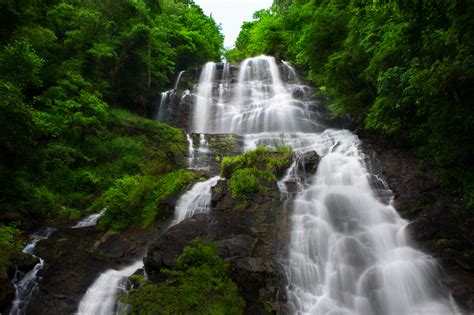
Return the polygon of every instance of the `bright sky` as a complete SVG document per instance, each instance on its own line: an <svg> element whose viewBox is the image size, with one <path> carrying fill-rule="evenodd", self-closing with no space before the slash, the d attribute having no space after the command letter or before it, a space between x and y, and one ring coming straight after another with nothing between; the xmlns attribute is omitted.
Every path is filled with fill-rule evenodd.
<svg viewBox="0 0 474 315"><path fill-rule="evenodd" d="M222 24L222 32L225 37L224 46L227 48L231 48L239 34L242 22L247 21L251 21L253 13L258 10L270 8L273 1L271 0L194 0L194 2L200 6L207 15L212 15L217 24Z"/></svg>

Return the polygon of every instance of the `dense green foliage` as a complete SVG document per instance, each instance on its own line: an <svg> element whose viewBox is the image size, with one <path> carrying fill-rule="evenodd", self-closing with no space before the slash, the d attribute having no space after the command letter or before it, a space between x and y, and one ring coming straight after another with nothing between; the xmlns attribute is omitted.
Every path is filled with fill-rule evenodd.
<svg viewBox="0 0 474 315"><path fill-rule="evenodd" d="M335 114L348 114L365 129L365 134L383 139L387 142L412 148L436 167L445 186L455 192L464 194L467 206L474 210L474 168L473 164L474 142L472 138L474 131L473 91L474 77L474 2L459 0L448 1L402 0L373 1L369 0L275 0L272 9L256 12L255 21L244 23L235 48L227 53L227 58L234 61L253 55L265 53L286 59L299 66L313 83L320 87L320 93Z"/></svg>
<svg viewBox="0 0 474 315"><path fill-rule="evenodd" d="M174 270L161 270L173 278L157 285L140 278L141 286L137 289L132 290L127 297L121 299L126 303L132 305L132 314L180 314L242 314L244 303L243 299L239 296L237 287L227 275L228 265L218 256L217 249L214 243L208 243L193 241L194 245L185 247L182 254L176 258Z"/></svg>
<svg viewBox="0 0 474 315"><path fill-rule="evenodd" d="M249 151L242 155L230 157L224 157L221 164L221 175L229 180L229 187L233 198L237 198L244 201L252 194L260 192L264 189L265 183L275 181L280 174L291 164L293 156L291 148L283 146L274 151L264 147L259 147L255 150Z"/></svg>
<svg viewBox="0 0 474 315"><path fill-rule="evenodd" d="M171 176L175 183L165 191L160 191L161 197L182 187L191 176L180 173L165 174L179 167L178 159L185 151L185 138L182 131L130 115L123 111L112 110L110 106L126 108L144 115L150 115L154 98L165 88L178 70L194 67L210 60L220 60L222 51L223 38L215 21L190 0L26 0L18 1L0 0L0 212L20 212L23 217L46 218L56 217L78 218L87 209L96 210L99 204L109 204L106 200L116 190L135 184L132 196L124 198L140 212L141 220L148 221L157 213L147 198L159 200L157 192L147 194L142 185L149 182L158 182L164 176ZM118 229L125 228L120 208L110 204L110 214L104 218L104 227ZM95 201L106 190L106 195Z"/></svg>

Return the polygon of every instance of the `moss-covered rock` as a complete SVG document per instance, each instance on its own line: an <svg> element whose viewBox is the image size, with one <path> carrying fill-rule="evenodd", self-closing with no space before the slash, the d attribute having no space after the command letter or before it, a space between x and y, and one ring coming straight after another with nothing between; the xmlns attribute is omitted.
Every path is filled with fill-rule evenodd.
<svg viewBox="0 0 474 315"><path fill-rule="evenodd" d="M260 147L255 150L247 152L243 155L231 157L225 157L222 162L221 175L229 179L229 187L233 198L247 200L251 198L253 194L264 192L266 186L271 182L275 181L289 167L292 162L293 156L291 148L285 147L280 147L275 151L262 147Z"/></svg>

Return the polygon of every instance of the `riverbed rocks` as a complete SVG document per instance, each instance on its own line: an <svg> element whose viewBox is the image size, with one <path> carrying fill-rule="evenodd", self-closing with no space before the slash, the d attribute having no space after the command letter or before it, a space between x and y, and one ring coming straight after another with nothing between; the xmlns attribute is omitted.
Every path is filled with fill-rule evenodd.
<svg viewBox="0 0 474 315"><path fill-rule="evenodd" d="M281 312L284 308L284 289L281 281L284 277L281 273L281 262L284 257L288 234L289 216L286 205L280 200L278 188L275 183L266 193L255 197L244 206L231 197L226 181L222 180L213 188L211 212L205 213L200 213L172 227L151 245L144 260L146 271L152 281L157 282L162 281L165 276L159 272L161 268L171 268L174 264L174 260L194 238L216 241L218 245L220 256L231 264L230 276L240 289L240 293L246 302L246 314L263 314L268 311Z"/></svg>
<svg viewBox="0 0 474 315"><path fill-rule="evenodd" d="M381 174L393 192L394 196L392 203L402 217L410 221L407 227L409 234L422 249L437 258L444 270L440 283L449 288L453 296L463 309L471 313L474 312L474 215L464 209L460 198L448 194L442 189L435 171L428 165L407 152L397 149L381 146L364 139L364 151L370 155L374 153L381 164L380 168Z"/></svg>

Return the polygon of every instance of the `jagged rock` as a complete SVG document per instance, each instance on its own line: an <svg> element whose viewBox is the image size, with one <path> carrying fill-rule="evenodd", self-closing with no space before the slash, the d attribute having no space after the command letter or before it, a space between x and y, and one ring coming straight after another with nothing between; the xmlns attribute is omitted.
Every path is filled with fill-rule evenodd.
<svg viewBox="0 0 474 315"><path fill-rule="evenodd" d="M11 279L13 277L16 270L18 270L24 273L26 273L34 268L34 267L38 262L39 264L39 259L36 257L32 255L27 253L19 252L12 257L11 262L13 268L10 268L9 272L8 273Z"/></svg>
<svg viewBox="0 0 474 315"><path fill-rule="evenodd" d="M164 280L166 276L160 273L161 267L169 268L173 266L174 260L191 241L197 237L218 242L220 256L231 264L230 276L240 289L242 295L246 302L246 313L253 314L263 314L270 303L274 309L280 308L284 297L278 297L279 302L274 299L285 290L280 282L282 278L279 260L284 253L284 249L287 243L289 215L279 198L279 192L276 184L269 188L266 193L259 196L259 200L252 200L245 208L236 201L232 199L226 181L219 181L217 185L213 188L212 197L213 202L211 211L207 213L200 213L172 227L154 242L149 248L144 262L147 273L152 281L157 282Z"/></svg>
<svg viewBox="0 0 474 315"><path fill-rule="evenodd" d="M59 228L53 237L39 242L34 253L46 261L46 265L40 273L41 279L39 291L30 304L27 311L28 314L72 314L76 311L81 298L100 273L110 268L119 268L140 257L150 241L155 237L157 232L150 230L145 230L137 228L133 228L119 234L111 235L98 229L94 226L79 229Z"/></svg>
<svg viewBox="0 0 474 315"><path fill-rule="evenodd" d="M15 295L15 289L10 279L4 271L0 270L0 310L6 309L13 299Z"/></svg>
<svg viewBox="0 0 474 315"><path fill-rule="evenodd" d="M307 175L310 175L315 173L317 169L320 159L319 155L314 151L310 151L302 154L298 157L296 162L297 164L297 175L304 177Z"/></svg>

